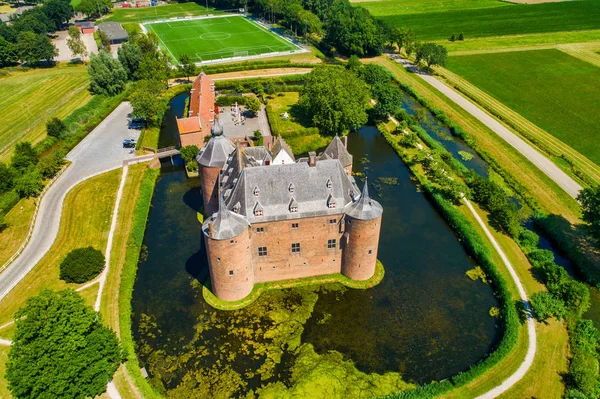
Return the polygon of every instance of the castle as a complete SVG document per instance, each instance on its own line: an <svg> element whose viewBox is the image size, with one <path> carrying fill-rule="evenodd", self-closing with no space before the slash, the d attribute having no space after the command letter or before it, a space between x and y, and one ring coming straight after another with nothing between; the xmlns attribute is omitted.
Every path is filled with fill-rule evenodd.
<svg viewBox="0 0 600 399"><path fill-rule="evenodd" d="M215 118L215 88L213 80L203 72L194 80L190 93L190 98L188 115L181 118L177 118L177 125L180 137L181 147L195 145L200 149L203 145L205 136L208 136Z"/></svg>
<svg viewBox="0 0 600 399"><path fill-rule="evenodd" d="M353 280L368 280L375 272L382 213L382 205L370 198L366 182L361 192L351 174L353 157L346 149L346 137L340 139L337 135L321 155L310 152L308 158L296 159L288 145L279 137L269 149L263 146L247 147L234 146L223 134L222 126L215 120L211 130L211 138L197 155L205 213L210 216L204 222L202 228L206 246L213 292L222 301L235 301L246 297L257 283L339 273Z"/></svg>

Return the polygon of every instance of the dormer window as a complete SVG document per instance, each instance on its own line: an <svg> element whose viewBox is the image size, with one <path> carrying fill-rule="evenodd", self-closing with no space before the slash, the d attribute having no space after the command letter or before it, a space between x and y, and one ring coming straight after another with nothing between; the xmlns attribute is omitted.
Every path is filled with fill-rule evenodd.
<svg viewBox="0 0 600 399"><path fill-rule="evenodd" d="M240 202L238 202L234 205L233 210L234 212L239 214L241 207L241 206Z"/></svg>
<svg viewBox="0 0 600 399"><path fill-rule="evenodd" d="M254 216L258 217L263 216L263 209L260 203L258 201L255 205L254 210L253 209Z"/></svg>
<svg viewBox="0 0 600 399"><path fill-rule="evenodd" d="M328 189L332 189L332 187L333 185L331 180L329 179L328 178L326 185Z"/></svg>
<svg viewBox="0 0 600 399"><path fill-rule="evenodd" d="M328 208L335 208L336 206L336 202L334 197L330 194L327 200L327 204Z"/></svg>
<svg viewBox="0 0 600 399"><path fill-rule="evenodd" d="M290 183L288 187L288 191L291 193L294 193L295 189L294 185L292 184L294 183Z"/></svg>
<svg viewBox="0 0 600 399"><path fill-rule="evenodd" d="M292 213L297 213L298 211L298 205L296 201L292 198L289 205L289 211Z"/></svg>
<svg viewBox="0 0 600 399"><path fill-rule="evenodd" d="M259 189L258 187L255 187L253 191L253 195L256 197L260 196L259 195L260 190Z"/></svg>

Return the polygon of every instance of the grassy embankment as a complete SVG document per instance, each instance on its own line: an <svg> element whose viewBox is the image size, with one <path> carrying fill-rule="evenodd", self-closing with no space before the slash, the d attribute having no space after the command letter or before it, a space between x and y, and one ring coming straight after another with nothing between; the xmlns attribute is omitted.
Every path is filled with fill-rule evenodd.
<svg viewBox="0 0 600 399"><path fill-rule="evenodd" d="M595 88L600 86L600 68L570 56L558 50L538 50L530 51L509 52L449 57L447 68L455 74L447 74L450 82L512 126L525 135L556 158L563 154L595 181L600 181L600 144L594 134L600 121L596 106L600 101L600 95ZM465 78L467 82L455 75ZM560 163L561 159L554 159Z"/></svg>
<svg viewBox="0 0 600 399"><path fill-rule="evenodd" d="M218 14L223 13L211 7L207 8L203 5L193 2L188 3L172 4L157 7L135 8L113 8L110 14L103 18L104 22L112 21L117 22L124 22L137 23L169 18L176 18L196 16L211 14Z"/></svg>
<svg viewBox="0 0 600 399"><path fill-rule="evenodd" d="M60 65L55 67L34 69L24 72L18 71L0 78L0 141L0 161L8 161L15 143L21 140L37 143L45 137L45 123L53 117L64 118L78 108L86 104L92 97L88 90L88 78L86 66L80 65Z"/></svg>
<svg viewBox="0 0 600 399"><path fill-rule="evenodd" d="M323 148L329 143L328 139L320 135L317 128L310 128L310 119L297 104L299 97L299 92L286 92L268 98L266 108L273 136L280 135L290 146L295 154L304 154L311 151ZM289 116L286 120L280 115L287 112Z"/></svg>
<svg viewBox="0 0 600 399"><path fill-rule="evenodd" d="M447 40L451 35L463 32L466 38L557 32L577 31L598 29L600 22L600 2L589 0L529 5L521 4L513 4L491 0L472 1L466 0L452 1L446 0L442 1L389 0L360 2L356 4L367 9L374 15L392 25L412 27L420 40Z"/></svg>
<svg viewBox="0 0 600 399"><path fill-rule="evenodd" d="M30 198L28 199L23 199L5 215L5 226L0 232L0 266L10 259L23 243L27 235L35 208L36 198Z"/></svg>

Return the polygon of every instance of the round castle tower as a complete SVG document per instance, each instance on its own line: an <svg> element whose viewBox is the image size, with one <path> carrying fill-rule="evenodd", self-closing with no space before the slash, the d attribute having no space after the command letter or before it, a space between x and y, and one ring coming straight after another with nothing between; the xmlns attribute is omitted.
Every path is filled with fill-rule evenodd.
<svg viewBox="0 0 600 399"><path fill-rule="evenodd" d="M367 280L373 276L376 268L377 254L383 209L380 204L369 197L368 190L368 183L366 180L362 192L358 200L348 205L346 209L343 257L342 262L342 274L353 280Z"/></svg>
<svg viewBox="0 0 600 399"><path fill-rule="evenodd" d="M250 250L250 225L244 217L229 210L219 195L218 211L204 222L202 227L206 245L213 293L220 299L226 301L235 301L243 298L250 294L254 285L254 275Z"/></svg>
<svg viewBox="0 0 600 399"><path fill-rule="evenodd" d="M223 136L223 128L216 118L211 129L211 137L207 144L201 149L196 159L199 165L199 173L201 180L201 187L203 196L204 212L205 215L211 215L217 211L218 203L218 189L217 184L220 171L226 162L229 155L234 151L234 147L228 139Z"/></svg>

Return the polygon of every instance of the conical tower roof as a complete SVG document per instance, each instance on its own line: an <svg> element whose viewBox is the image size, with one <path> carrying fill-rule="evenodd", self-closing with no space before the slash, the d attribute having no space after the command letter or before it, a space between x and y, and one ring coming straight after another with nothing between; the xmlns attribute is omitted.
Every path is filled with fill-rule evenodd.
<svg viewBox="0 0 600 399"><path fill-rule="evenodd" d="M200 166L222 168L226 162L230 154L234 151L235 147L233 145L223 134L223 130L217 118L211 129L212 136L208 142L200 151L196 159Z"/></svg>
<svg viewBox="0 0 600 399"><path fill-rule="evenodd" d="M366 179L365 181L361 195L358 200L351 203L346 206L345 213L350 216L356 219L365 220L371 220L381 216L383 211L382 206L378 202L374 200L369 197L368 188L368 182Z"/></svg>
<svg viewBox="0 0 600 399"><path fill-rule="evenodd" d="M244 216L234 213L228 209L222 196L219 193L219 207L218 211L205 221L203 225L203 232L210 238L218 240L232 239L244 231L250 225Z"/></svg>
<svg viewBox="0 0 600 399"><path fill-rule="evenodd" d="M327 147L323 153L322 157L327 156L333 159L338 159L342 165L342 166L346 167L352 165L353 159L352 155L348 152L344 144L341 140L337 134L336 135Z"/></svg>

